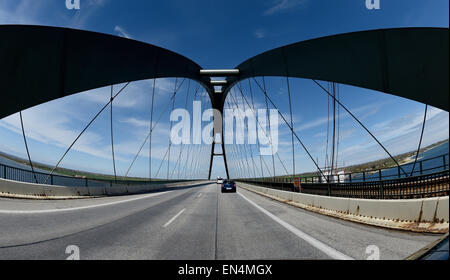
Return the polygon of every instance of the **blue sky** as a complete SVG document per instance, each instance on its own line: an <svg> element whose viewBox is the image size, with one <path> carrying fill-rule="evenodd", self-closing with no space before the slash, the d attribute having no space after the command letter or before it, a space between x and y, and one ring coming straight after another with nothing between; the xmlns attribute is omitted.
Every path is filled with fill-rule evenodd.
<svg viewBox="0 0 450 280"><path fill-rule="evenodd" d="M329 1L320 0L214 1L135 1L81 0L81 10L66 10L65 0L0 0L0 24L32 24L58 26L89 30L131 38L165 47L189 57L205 68L232 68L248 58L264 51L290 43L323 36L361 30L396 27L449 27L449 0L381 0L381 9L368 11L365 7L365 0ZM108 100L109 88L103 88L54 101L23 111L32 159L54 165L82 128ZM340 85L342 102L349 107L394 154L412 150L417 145L424 108L424 104L368 90ZM142 81L131 84L114 103L114 122L118 172L123 175L146 136L149 124L149 110L152 81ZM320 164L324 165L327 122L327 97L309 80L291 79L294 109L294 128ZM109 132L109 111L105 111L80 140L62 163L64 167L108 173L112 172ZM348 165L387 156L350 117L341 110L341 136L339 165ZM0 121L0 151L26 157L17 114ZM430 107L424 145L448 138L448 113ZM169 129L169 115L165 114L154 133L152 173L156 173L167 149ZM269 92L282 113L289 118L286 80L279 78L267 78ZM156 116L162 112L174 87L175 79L159 79L157 83ZM290 156L290 137L286 126L280 126L280 144L279 155L290 173L292 168ZM148 176L148 150L144 148L130 173L134 176ZM314 166L296 142L296 172L315 170ZM188 85L185 81L176 100L176 108L184 108ZM255 105L265 107L264 98L253 82ZM215 163L213 176L224 175L223 165ZM175 165L180 147L172 148L172 169ZM204 101L204 107L209 107L208 100L200 89L197 99ZM195 83L190 83L189 109L192 105ZM284 168L277 162L276 175L285 174ZM159 176L164 177L168 169L163 163ZM193 146L192 149L203 149L202 153L210 153L207 147ZM234 157L229 159L233 168L237 164ZM199 161L198 165L207 167L208 161ZM189 162L182 153L182 162ZM272 159L264 158L268 165ZM249 82L243 82L244 90Z"/></svg>

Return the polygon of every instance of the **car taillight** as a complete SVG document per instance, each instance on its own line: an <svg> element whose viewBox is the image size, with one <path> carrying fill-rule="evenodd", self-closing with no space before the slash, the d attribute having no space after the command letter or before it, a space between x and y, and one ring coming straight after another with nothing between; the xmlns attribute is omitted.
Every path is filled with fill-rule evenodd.
<svg viewBox="0 0 450 280"><path fill-rule="evenodd" d="M234 182L233 186L236 187L236 184Z"/></svg>
<svg viewBox="0 0 450 280"><path fill-rule="evenodd" d="M223 187L224 187L224 184L220 185Z"/></svg>

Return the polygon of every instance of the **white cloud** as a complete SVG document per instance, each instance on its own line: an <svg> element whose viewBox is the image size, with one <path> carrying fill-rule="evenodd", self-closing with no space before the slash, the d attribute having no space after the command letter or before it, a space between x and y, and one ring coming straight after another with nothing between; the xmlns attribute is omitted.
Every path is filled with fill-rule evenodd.
<svg viewBox="0 0 450 280"><path fill-rule="evenodd" d="M124 28L119 26L115 26L114 31L118 33L119 35L119 36L129 39L133 38L132 37Z"/></svg>
<svg viewBox="0 0 450 280"><path fill-rule="evenodd" d="M302 5L306 4L307 0L275 0L273 6L265 11L263 15L271 15L288 10L295 8Z"/></svg>
<svg viewBox="0 0 450 280"><path fill-rule="evenodd" d="M14 1L15 3L14 7L9 7L6 1L0 1L0 24L38 24L39 20L36 18L41 10L44 3L43 1L37 1L21 0L19 1Z"/></svg>

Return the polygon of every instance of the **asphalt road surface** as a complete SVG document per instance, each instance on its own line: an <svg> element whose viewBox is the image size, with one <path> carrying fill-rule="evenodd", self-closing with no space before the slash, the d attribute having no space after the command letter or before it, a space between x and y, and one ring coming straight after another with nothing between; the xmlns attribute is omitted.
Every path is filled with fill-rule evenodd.
<svg viewBox="0 0 450 280"><path fill-rule="evenodd" d="M53 201L17 200L0 198L0 259L51 259L62 260L79 255L80 259L171 259L218 260L329 259L364 259L378 257L385 259L403 259L437 239L440 235L426 235L390 230L349 222L299 209L264 197L239 188L237 193L221 193L218 184L211 183L162 192L138 195L77 200Z"/></svg>

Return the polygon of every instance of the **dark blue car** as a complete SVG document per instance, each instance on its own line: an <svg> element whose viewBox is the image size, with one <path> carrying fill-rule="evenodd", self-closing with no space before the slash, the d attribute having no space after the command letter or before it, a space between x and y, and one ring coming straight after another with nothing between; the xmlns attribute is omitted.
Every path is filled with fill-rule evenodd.
<svg viewBox="0 0 450 280"><path fill-rule="evenodd" d="M228 180L224 180L223 184L221 186L221 191L222 193L227 192L236 192L236 183L234 181Z"/></svg>

